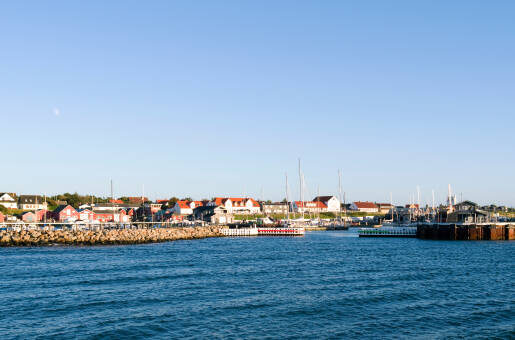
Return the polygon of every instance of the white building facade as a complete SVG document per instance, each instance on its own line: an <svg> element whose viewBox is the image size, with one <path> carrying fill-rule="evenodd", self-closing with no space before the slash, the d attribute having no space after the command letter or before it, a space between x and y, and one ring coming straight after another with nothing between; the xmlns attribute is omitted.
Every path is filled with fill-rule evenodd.
<svg viewBox="0 0 515 340"><path fill-rule="evenodd" d="M0 205L4 206L6 208L11 209L15 209L19 206L18 205L15 198L13 198L10 194L6 193L0 193Z"/></svg>

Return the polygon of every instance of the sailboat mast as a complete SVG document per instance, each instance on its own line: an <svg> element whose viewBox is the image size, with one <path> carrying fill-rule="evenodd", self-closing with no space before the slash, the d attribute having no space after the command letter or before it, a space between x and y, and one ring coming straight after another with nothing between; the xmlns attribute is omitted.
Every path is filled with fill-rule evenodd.
<svg viewBox="0 0 515 340"><path fill-rule="evenodd" d="M302 206L302 216L304 220L304 211L303 192L303 179L301 171L301 161L299 157L298 159L298 163L299 181L299 190L300 202L300 206Z"/></svg>
<svg viewBox="0 0 515 340"><path fill-rule="evenodd" d="M317 187L317 204L318 218L319 226L320 224L320 197L319 184Z"/></svg>
<svg viewBox="0 0 515 340"><path fill-rule="evenodd" d="M338 173L338 184L339 200L340 204L339 202L338 216L338 220L341 221L341 212L342 196L341 179L341 172L339 168Z"/></svg>
<svg viewBox="0 0 515 340"><path fill-rule="evenodd" d="M291 219L290 218L289 213L290 204L289 206L288 188L288 177L287 173L285 173L286 181L285 189L286 191L287 214L287 220Z"/></svg>
<svg viewBox="0 0 515 340"><path fill-rule="evenodd" d="M302 180L302 203L304 208L302 214L303 220L305 217L305 202L304 204L305 196L305 186L306 188L304 175L303 173L301 178ZM311 220L311 209L309 212L310 218Z"/></svg>

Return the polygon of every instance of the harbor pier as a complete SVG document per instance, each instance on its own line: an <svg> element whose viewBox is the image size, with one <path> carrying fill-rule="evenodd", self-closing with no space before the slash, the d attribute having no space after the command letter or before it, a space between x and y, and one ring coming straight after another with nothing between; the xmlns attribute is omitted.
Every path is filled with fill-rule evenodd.
<svg viewBox="0 0 515 340"><path fill-rule="evenodd" d="M440 223L419 223L417 226L417 238L421 239L444 240L515 240L515 223L486 223L464 224Z"/></svg>

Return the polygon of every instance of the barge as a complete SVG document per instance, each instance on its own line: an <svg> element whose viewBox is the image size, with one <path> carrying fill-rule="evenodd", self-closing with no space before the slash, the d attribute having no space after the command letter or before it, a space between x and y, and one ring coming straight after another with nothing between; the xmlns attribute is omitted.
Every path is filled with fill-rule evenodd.
<svg viewBox="0 0 515 340"><path fill-rule="evenodd" d="M221 231L225 236L283 236L303 236L305 233L305 228L297 226L285 226L287 227L279 226L260 226L258 227L230 228L222 228Z"/></svg>
<svg viewBox="0 0 515 340"><path fill-rule="evenodd" d="M392 237L413 238L417 237L417 227L410 226L402 227L390 227L368 228L361 228L359 231L359 237Z"/></svg>

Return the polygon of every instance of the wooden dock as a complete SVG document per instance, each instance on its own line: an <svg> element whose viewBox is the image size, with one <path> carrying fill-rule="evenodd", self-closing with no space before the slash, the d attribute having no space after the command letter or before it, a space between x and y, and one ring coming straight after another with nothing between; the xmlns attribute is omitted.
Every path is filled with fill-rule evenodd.
<svg viewBox="0 0 515 340"><path fill-rule="evenodd" d="M496 223L474 224L463 224L441 223L421 223L417 225L417 238L421 239L444 240L515 240L515 223Z"/></svg>

